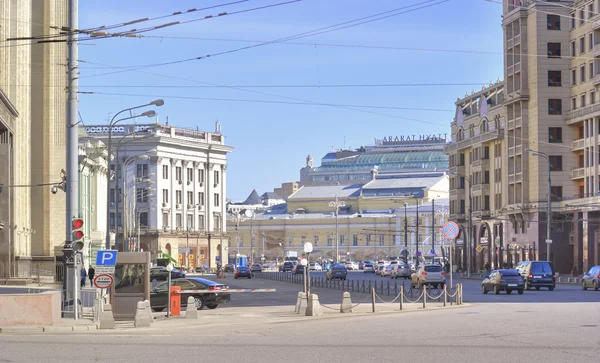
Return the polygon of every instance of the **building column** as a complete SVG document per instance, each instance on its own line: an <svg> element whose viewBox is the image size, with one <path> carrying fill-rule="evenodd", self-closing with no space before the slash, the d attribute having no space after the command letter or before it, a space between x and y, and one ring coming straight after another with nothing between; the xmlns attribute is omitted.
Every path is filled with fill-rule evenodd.
<svg viewBox="0 0 600 363"><path fill-rule="evenodd" d="M193 163L193 181L192 188L193 192L194 208L193 212L194 228L195 231L200 231L199 227L198 206L200 203L198 196L199 190L200 192L199 185L200 180L198 177L198 171L200 163L195 161Z"/></svg>
<svg viewBox="0 0 600 363"><path fill-rule="evenodd" d="M588 220L589 214L586 210L581 214L583 215L582 219L583 233L582 239L583 247L582 264L580 272L584 272L588 271L589 267L589 224Z"/></svg>
<svg viewBox="0 0 600 363"><path fill-rule="evenodd" d="M171 213L170 218L171 222L170 223L170 227L171 231L176 229L176 216L177 212L176 207L176 189L175 189L177 181L176 180L176 168L177 160L172 158L170 161L171 168L170 173L171 174L169 192L169 199L170 197L169 204Z"/></svg>
<svg viewBox="0 0 600 363"><path fill-rule="evenodd" d="M188 228L187 221L188 206L187 193L189 188L188 185L187 167L190 161L182 160L182 166L181 164L182 170L182 230L187 233Z"/></svg>

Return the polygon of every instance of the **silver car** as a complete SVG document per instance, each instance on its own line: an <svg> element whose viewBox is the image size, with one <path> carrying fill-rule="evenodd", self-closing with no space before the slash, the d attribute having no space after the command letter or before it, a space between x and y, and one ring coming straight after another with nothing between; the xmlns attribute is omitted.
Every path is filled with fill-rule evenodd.
<svg viewBox="0 0 600 363"><path fill-rule="evenodd" d="M445 272L440 264L425 264L420 267L411 277L411 286L420 288L425 285L431 286L434 288L444 288L446 280Z"/></svg>
<svg viewBox="0 0 600 363"><path fill-rule="evenodd" d="M412 274L411 270L409 266L402 263L400 263L393 266L393 269L390 277L394 279L401 278L407 279L410 278Z"/></svg>
<svg viewBox="0 0 600 363"><path fill-rule="evenodd" d="M594 266L583 276L582 281L582 288L583 290L587 290L589 288L594 288L595 291L598 291L600 287L600 266Z"/></svg>
<svg viewBox="0 0 600 363"><path fill-rule="evenodd" d="M363 265L363 269L364 273L373 273L375 272L373 264L369 263L367 263Z"/></svg>

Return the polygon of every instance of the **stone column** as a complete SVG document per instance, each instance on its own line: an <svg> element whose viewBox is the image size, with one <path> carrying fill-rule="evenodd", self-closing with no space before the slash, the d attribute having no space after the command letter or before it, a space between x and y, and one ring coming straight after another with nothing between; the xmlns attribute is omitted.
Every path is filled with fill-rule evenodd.
<svg viewBox="0 0 600 363"><path fill-rule="evenodd" d="M187 224L187 214L188 210L187 205L188 205L187 194L189 188L188 185L187 167L190 162L186 160L182 160L181 166L182 168L182 230L186 232L188 227Z"/></svg>
<svg viewBox="0 0 600 363"><path fill-rule="evenodd" d="M169 192L170 196L169 203L171 213L170 218L171 222L170 223L170 229L173 230L176 228L176 187L177 183L176 178L176 169L177 159L171 159L170 162L171 167L170 170L171 175L170 182Z"/></svg>
<svg viewBox="0 0 600 363"><path fill-rule="evenodd" d="M192 183L193 189L194 208L193 212L194 228L195 231L199 231L198 205L201 203L198 197L198 193L200 190L199 184L200 180L198 177L198 172L200 163L194 160L193 165L193 185Z"/></svg>
<svg viewBox="0 0 600 363"><path fill-rule="evenodd" d="M582 239L583 243L583 260L582 265L580 268L580 272L584 272L588 271L589 267L589 227L588 229L589 224L588 220L589 214L586 210L581 214L583 215L582 219L583 233Z"/></svg>

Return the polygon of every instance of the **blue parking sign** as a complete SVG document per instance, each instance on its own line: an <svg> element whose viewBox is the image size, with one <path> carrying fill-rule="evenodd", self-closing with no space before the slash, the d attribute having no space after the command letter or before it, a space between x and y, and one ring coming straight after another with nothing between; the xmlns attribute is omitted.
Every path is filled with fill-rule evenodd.
<svg viewBox="0 0 600 363"><path fill-rule="evenodd" d="M97 266L115 266L117 261L117 250L99 250L97 254L96 263Z"/></svg>

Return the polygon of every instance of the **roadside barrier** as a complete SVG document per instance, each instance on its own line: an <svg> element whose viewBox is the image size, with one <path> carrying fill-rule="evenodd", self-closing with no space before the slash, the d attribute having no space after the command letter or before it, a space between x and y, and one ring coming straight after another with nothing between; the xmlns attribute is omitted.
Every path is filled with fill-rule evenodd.
<svg viewBox="0 0 600 363"><path fill-rule="evenodd" d="M208 293L261 293L276 292L276 289L227 289L225 290L180 290L174 291L175 293L182 294Z"/></svg>

